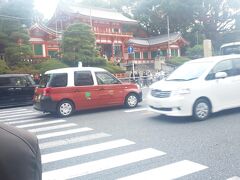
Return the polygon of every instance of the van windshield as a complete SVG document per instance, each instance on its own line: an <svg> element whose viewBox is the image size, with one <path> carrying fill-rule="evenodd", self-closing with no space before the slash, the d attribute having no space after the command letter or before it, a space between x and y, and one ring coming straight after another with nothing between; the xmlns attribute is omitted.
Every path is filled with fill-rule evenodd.
<svg viewBox="0 0 240 180"><path fill-rule="evenodd" d="M240 54L240 44L236 45L232 45L226 46L221 47L221 54L223 55L236 54Z"/></svg>
<svg viewBox="0 0 240 180"><path fill-rule="evenodd" d="M199 78L206 70L209 66L212 63L208 62L195 62L191 63L187 63L182 65L178 68L171 74L169 76L166 80L167 81L187 81Z"/></svg>

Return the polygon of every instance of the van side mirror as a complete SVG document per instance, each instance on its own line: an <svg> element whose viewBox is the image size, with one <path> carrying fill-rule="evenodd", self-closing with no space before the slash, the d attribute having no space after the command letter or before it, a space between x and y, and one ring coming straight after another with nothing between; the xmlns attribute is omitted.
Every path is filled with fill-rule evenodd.
<svg viewBox="0 0 240 180"><path fill-rule="evenodd" d="M222 79L227 77L228 76L226 72L218 72L215 74L215 78L218 79Z"/></svg>

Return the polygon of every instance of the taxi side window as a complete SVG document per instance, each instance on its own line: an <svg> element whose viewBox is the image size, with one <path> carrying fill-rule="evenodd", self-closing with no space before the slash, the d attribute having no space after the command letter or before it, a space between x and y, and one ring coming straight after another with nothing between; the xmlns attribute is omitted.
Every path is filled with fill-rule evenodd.
<svg viewBox="0 0 240 180"><path fill-rule="evenodd" d="M56 73L58 74L53 74L50 80L49 88L50 87L63 87L67 86L67 73Z"/></svg>
<svg viewBox="0 0 240 180"><path fill-rule="evenodd" d="M96 72L96 75L97 81L99 85L104 84L119 84L122 83L111 74L107 72Z"/></svg>
<svg viewBox="0 0 240 180"><path fill-rule="evenodd" d="M215 79L215 74L218 72L226 72L228 77L231 76L235 75L234 74L234 72L232 60L226 60L221 62L220 61L217 65L216 63L215 67L210 71L211 72L207 75L206 80L211 80Z"/></svg>
<svg viewBox="0 0 240 180"><path fill-rule="evenodd" d="M74 85L77 86L87 86L94 85L93 79L92 75L90 71L77 71L75 72L74 73Z"/></svg>

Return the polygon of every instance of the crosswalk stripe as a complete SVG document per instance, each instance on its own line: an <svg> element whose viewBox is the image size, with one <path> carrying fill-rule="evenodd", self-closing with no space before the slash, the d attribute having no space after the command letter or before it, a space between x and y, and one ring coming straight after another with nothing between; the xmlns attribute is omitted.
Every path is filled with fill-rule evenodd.
<svg viewBox="0 0 240 180"><path fill-rule="evenodd" d="M7 118L17 117L22 116L24 115L22 114L18 114L16 115L10 115L2 117L0 119ZM25 117L28 116L40 114L40 113L37 112L34 112L30 113L24 114ZM0 120L0 121L1 121L2 120ZM4 120L3 119L3 121L4 121Z"/></svg>
<svg viewBox="0 0 240 180"><path fill-rule="evenodd" d="M60 160L67 159L80 156L98 152L117 148L130 145L135 144L134 142L124 139L119 139L121 140L115 140L98 144L91 145L83 147L73 149L57 152L44 155L41 156L43 164Z"/></svg>
<svg viewBox="0 0 240 180"><path fill-rule="evenodd" d="M123 111L128 113L135 112L144 111L148 109L146 108L138 108L140 109L135 109Z"/></svg>
<svg viewBox="0 0 240 180"><path fill-rule="evenodd" d="M60 125L52 126L45 127L33 129L30 129L27 131L31 132L35 132L33 133L46 131L60 129L70 127L77 126L77 124L73 123L67 123L69 124L64 124Z"/></svg>
<svg viewBox="0 0 240 180"><path fill-rule="evenodd" d="M24 111L14 112L0 113L1 117L0 118L5 118L6 116L15 115L29 113L37 113L33 111L28 110L30 111Z"/></svg>
<svg viewBox="0 0 240 180"><path fill-rule="evenodd" d="M40 149L44 149L51 148L59 146L71 144L87 141L93 140L105 137L107 137L111 136L111 135L104 133L95 133L97 134L92 134L78 137L65 139L61 140L53 141L44 143L40 143L39 145Z"/></svg>
<svg viewBox="0 0 240 180"><path fill-rule="evenodd" d="M186 160L185 160L178 162L167 165L157 168L147 171L132 175L122 178L118 179L121 180L127 180L144 179L159 180L159 179L163 180L167 180L179 178L186 175L203 170L208 168L208 167L203 165Z"/></svg>
<svg viewBox="0 0 240 180"><path fill-rule="evenodd" d="M16 126L18 128L25 128L37 126L46 125L60 123L66 122L66 120L52 120L54 121L49 121L45 122L37 123L28 124Z"/></svg>
<svg viewBox="0 0 240 180"><path fill-rule="evenodd" d="M21 111L25 111L29 109L15 109L13 110L0 111L0 114L9 113Z"/></svg>
<svg viewBox="0 0 240 180"><path fill-rule="evenodd" d="M227 179L228 180L240 180L240 177L236 176L232 177Z"/></svg>
<svg viewBox="0 0 240 180"><path fill-rule="evenodd" d="M14 118L8 118L0 121L3 122L16 121L26 119L26 117L24 116L20 117ZM30 116L27 117L28 119L32 117Z"/></svg>
<svg viewBox="0 0 240 180"><path fill-rule="evenodd" d="M42 118L38 118L36 119L22 120L15 121L5 122L5 124L11 125L15 124L19 124L33 122L38 121L42 121L46 120Z"/></svg>
<svg viewBox="0 0 240 180"><path fill-rule="evenodd" d="M61 180L79 177L82 176L98 172L109 169L118 167L148 159L164 155L166 153L150 148L146 149L145 149L132 152L107 158L89 162L73 166L66 167L61 169L54 170L46 172L43 173L43 180Z"/></svg>
<svg viewBox="0 0 240 180"><path fill-rule="evenodd" d="M63 131L57 132L44 134L38 135L37 136L38 139L45 139L53 137L61 136L71 134L82 132L90 131L93 130L93 129L86 127L82 128L74 129Z"/></svg>

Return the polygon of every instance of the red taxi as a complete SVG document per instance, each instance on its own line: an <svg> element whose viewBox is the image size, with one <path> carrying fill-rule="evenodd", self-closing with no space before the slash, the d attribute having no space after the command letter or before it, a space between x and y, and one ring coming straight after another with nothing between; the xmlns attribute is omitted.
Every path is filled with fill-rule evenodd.
<svg viewBox="0 0 240 180"><path fill-rule="evenodd" d="M125 105L127 107L132 108L136 107L138 103L142 101L142 92L139 86L135 84L129 83L123 83L106 70L100 68L88 67L79 67L75 68L66 68L47 71L43 77L38 87L36 88L34 98L34 109L45 112L56 113L61 117L65 117L71 115L75 111L80 110L97 108L104 107L109 107L121 105Z"/></svg>

